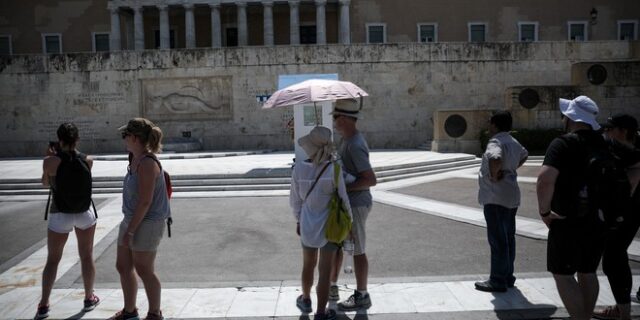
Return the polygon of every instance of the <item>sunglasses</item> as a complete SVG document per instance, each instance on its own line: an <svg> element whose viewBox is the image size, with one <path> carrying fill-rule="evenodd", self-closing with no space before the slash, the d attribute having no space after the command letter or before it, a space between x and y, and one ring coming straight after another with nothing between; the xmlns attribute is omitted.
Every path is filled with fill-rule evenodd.
<svg viewBox="0 0 640 320"><path fill-rule="evenodd" d="M122 139L125 139L126 137L131 135L130 133L126 132L122 132L121 135Z"/></svg>
<svg viewBox="0 0 640 320"><path fill-rule="evenodd" d="M340 115L333 115L333 120L335 120L339 118L340 117L342 116Z"/></svg>

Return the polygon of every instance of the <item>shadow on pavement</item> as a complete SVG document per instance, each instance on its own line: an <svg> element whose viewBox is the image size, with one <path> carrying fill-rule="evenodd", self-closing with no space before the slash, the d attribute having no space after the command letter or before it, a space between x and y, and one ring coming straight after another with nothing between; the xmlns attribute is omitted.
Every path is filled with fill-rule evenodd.
<svg viewBox="0 0 640 320"><path fill-rule="evenodd" d="M67 320L76 319L82 319L86 313L85 311L81 310L81 311L77 313L66 318Z"/></svg>
<svg viewBox="0 0 640 320"><path fill-rule="evenodd" d="M370 319L368 317L367 310L360 310L359 312L358 310L353 320L366 320Z"/></svg>
<svg viewBox="0 0 640 320"><path fill-rule="evenodd" d="M532 304L516 286L505 293L491 293L495 298L491 301L494 306L496 317L503 320L518 319L549 319L557 312L557 306L549 304Z"/></svg>

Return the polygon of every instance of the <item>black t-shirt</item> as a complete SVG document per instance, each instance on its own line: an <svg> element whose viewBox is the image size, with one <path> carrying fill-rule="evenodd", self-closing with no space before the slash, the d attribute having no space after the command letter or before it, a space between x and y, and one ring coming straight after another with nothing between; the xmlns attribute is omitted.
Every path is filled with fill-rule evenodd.
<svg viewBox="0 0 640 320"><path fill-rule="evenodd" d="M603 136L597 132L592 130L580 130L573 133L566 134L561 137L554 139L547 150L543 164L556 168L559 172L555 185L554 195L552 199L551 208L554 212L564 216L571 216L576 213L577 207L577 195L587 182L589 151L587 145L594 149L601 148L610 148L618 160L621 167L628 167L640 161L640 150L628 147L624 145L611 140L605 140Z"/></svg>
<svg viewBox="0 0 640 320"><path fill-rule="evenodd" d="M588 151L584 144L605 147L606 143L602 135L595 131L591 130L580 130L573 133L566 134L553 140L547 150L543 164L549 166L556 168L559 172L555 185L554 193L551 204L551 210L563 216L575 216L578 204L577 201L578 192L587 184L588 160ZM574 143L576 134L584 143Z"/></svg>

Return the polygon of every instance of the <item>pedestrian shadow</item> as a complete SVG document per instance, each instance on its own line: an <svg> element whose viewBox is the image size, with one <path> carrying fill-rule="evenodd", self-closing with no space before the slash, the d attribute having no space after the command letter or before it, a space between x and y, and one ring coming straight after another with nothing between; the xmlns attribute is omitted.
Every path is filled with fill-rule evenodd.
<svg viewBox="0 0 640 320"><path fill-rule="evenodd" d="M78 319L82 319L86 313L86 312L82 310L77 313L66 318L68 320Z"/></svg>
<svg viewBox="0 0 640 320"><path fill-rule="evenodd" d="M351 318L342 311L337 311L337 320L368 320L368 315L367 310L358 310L353 318Z"/></svg>
<svg viewBox="0 0 640 320"><path fill-rule="evenodd" d="M353 320L368 320L368 315L367 310L358 310Z"/></svg>
<svg viewBox="0 0 640 320"><path fill-rule="evenodd" d="M493 292L492 294L494 298L491 302L494 306L494 311L498 319L504 320L517 319L539 319L537 318L545 319L550 318L557 310L557 306L550 304L535 304L530 302L527 298L517 287L512 287L507 292L499 293Z"/></svg>
<svg viewBox="0 0 640 320"><path fill-rule="evenodd" d="M345 313L341 311L337 311L337 309L335 309L337 313L336 316L337 316L337 320L368 320L368 315L366 310L361 310L356 312L354 318L349 318ZM310 316L307 314L305 314L300 316L298 320L310 320Z"/></svg>

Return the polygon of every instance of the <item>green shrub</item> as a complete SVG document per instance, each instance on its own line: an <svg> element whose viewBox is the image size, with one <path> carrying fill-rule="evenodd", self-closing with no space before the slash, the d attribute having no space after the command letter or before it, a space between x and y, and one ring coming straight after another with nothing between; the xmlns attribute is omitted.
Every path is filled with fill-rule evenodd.
<svg viewBox="0 0 640 320"><path fill-rule="evenodd" d="M561 129L514 129L509 133L516 139L528 150L530 155L544 155L551 141L564 133ZM480 141L482 149L484 151L490 137L488 131L483 130L480 134Z"/></svg>

